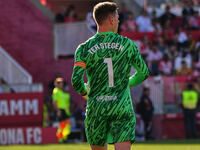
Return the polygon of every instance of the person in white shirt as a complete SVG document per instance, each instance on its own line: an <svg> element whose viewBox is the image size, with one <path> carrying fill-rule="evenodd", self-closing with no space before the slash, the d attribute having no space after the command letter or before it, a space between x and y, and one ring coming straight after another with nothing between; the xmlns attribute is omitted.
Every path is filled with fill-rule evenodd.
<svg viewBox="0 0 200 150"><path fill-rule="evenodd" d="M172 67L173 67L172 63L167 54L164 54L163 57L164 58L160 61L159 66L159 72L163 75L171 75L172 71Z"/></svg>
<svg viewBox="0 0 200 150"><path fill-rule="evenodd" d="M175 58L174 67L175 70L179 70L180 69L182 65L181 66L182 61L185 61L187 66L187 68L191 68L192 66L192 59L190 54L187 54L187 52L183 52L182 54Z"/></svg>
<svg viewBox="0 0 200 150"><path fill-rule="evenodd" d="M97 26L93 18L92 12L88 12L86 18L88 28L92 33L96 33L97 30Z"/></svg>
<svg viewBox="0 0 200 150"><path fill-rule="evenodd" d="M150 68L152 76L153 75L158 75L159 73L159 63L163 56L162 52L159 51L157 46L158 45L154 44L153 45L150 52L148 54L147 58L148 64Z"/></svg>
<svg viewBox="0 0 200 150"><path fill-rule="evenodd" d="M92 3L90 7L90 11L87 13L86 18L87 26L90 31L94 34L95 34L97 30L97 26L94 20L93 15L93 11L92 13L93 7L98 3L95 2L93 3Z"/></svg>
<svg viewBox="0 0 200 150"><path fill-rule="evenodd" d="M152 21L151 23L151 18L148 16L146 11L144 10L143 10L140 16L137 17L136 21L137 27L138 25L138 30L141 32L152 32L153 30Z"/></svg>

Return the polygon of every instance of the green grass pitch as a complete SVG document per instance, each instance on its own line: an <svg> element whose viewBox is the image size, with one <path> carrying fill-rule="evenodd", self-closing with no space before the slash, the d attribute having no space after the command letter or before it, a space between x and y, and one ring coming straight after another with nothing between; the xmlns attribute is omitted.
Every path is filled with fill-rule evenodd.
<svg viewBox="0 0 200 150"><path fill-rule="evenodd" d="M39 145L18 145L4 146L0 146L0 150L90 150L89 144L85 143L82 143L78 144L57 144ZM193 143L195 144L190 143L186 144L186 143L149 143L140 143L138 144L133 144L131 150L200 150L200 143ZM108 150L114 150L114 146L112 145L108 145Z"/></svg>

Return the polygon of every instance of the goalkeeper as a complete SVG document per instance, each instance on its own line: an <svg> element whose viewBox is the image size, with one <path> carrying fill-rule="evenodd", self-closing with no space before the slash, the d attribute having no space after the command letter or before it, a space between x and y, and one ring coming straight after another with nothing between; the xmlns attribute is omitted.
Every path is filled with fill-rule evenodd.
<svg viewBox="0 0 200 150"><path fill-rule="evenodd" d="M149 76L149 71L136 46L133 41L117 34L118 26L118 18L117 5L112 2L104 2L96 5L93 10L93 16L98 26L98 30L96 34L84 43L80 44L77 49L75 55L75 61L72 78L72 84L75 90L83 96L88 99L87 103L85 124L87 141L91 146L92 150L106 150L106 143L115 143L115 150L130 150L131 145L135 140L135 125L136 121L132 104L130 93L130 87L138 85ZM87 71L88 87L84 83L83 79L85 71ZM135 67L136 73L130 77L131 66Z"/></svg>

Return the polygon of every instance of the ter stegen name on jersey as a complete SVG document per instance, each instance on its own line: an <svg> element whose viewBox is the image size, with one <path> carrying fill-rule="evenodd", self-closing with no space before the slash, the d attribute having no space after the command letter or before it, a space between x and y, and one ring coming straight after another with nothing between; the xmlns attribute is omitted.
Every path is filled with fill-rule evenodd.
<svg viewBox="0 0 200 150"><path fill-rule="evenodd" d="M124 47L125 46L118 44L120 43L99 43L101 44L97 44L92 47L88 50L89 53L94 54L97 50L104 49L114 49L122 51Z"/></svg>

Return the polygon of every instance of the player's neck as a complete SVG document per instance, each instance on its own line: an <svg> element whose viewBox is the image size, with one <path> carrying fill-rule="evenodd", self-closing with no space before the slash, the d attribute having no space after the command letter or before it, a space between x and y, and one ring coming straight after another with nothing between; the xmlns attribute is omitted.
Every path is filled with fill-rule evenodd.
<svg viewBox="0 0 200 150"><path fill-rule="evenodd" d="M104 26L99 26L97 30L97 33L109 32L109 31L113 32L115 31L111 28Z"/></svg>

